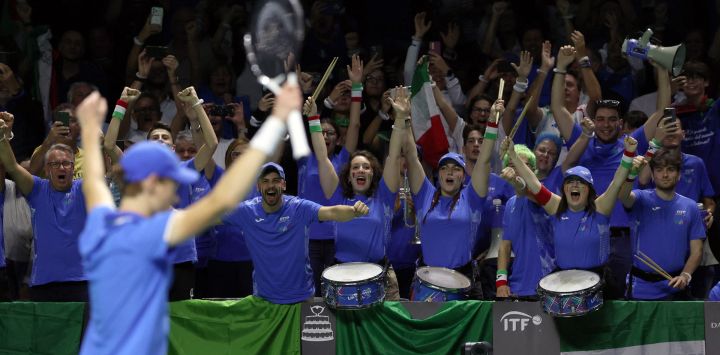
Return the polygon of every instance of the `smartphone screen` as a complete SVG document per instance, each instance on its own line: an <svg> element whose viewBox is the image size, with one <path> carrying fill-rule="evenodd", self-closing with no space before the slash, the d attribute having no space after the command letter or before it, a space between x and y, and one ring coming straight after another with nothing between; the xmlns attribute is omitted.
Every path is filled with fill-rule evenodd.
<svg viewBox="0 0 720 355"><path fill-rule="evenodd" d="M163 20L163 8L161 7L152 7L151 11L150 24L153 25L160 25L161 27Z"/></svg>
<svg viewBox="0 0 720 355"><path fill-rule="evenodd" d="M54 114L54 120L62 123L63 126L69 126L70 115L71 114L65 111L59 111Z"/></svg>
<svg viewBox="0 0 720 355"><path fill-rule="evenodd" d="M671 108L665 108L664 111L663 117L669 117L671 118L667 121L669 122L673 122L677 119L676 115L675 108L669 107Z"/></svg>
<svg viewBox="0 0 720 355"><path fill-rule="evenodd" d="M158 59L162 59L168 55L168 48L163 46L147 46L145 47L146 53L147 55L153 58Z"/></svg>
<svg viewBox="0 0 720 355"><path fill-rule="evenodd" d="M439 41L432 41L434 42L430 42L429 52L439 54L441 54L441 45Z"/></svg>

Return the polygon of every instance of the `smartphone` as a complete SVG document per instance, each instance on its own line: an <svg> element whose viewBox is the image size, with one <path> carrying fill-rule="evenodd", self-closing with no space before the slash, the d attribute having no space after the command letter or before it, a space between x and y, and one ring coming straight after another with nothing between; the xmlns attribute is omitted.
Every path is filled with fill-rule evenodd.
<svg viewBox="0 0 720 355"><path fill-rule="evenodd" d="M167 56L168 54L168 47L162 46L146 46L145 48L146 54L150 57L161 60Z"/></svg>
<svg viewBox="0 0 720 355"><path fill-rule="evenodd" d="M665 108L664 111L663 117L670 117L670 120L669 118L668 123L670 123L675 122L677 118L675 110L675 108L671 107L667 107L669 108Z"/></svg>
<svg viewBox="0 0 720 355"><path fill-rule="evenodd" d="M150 25L155 25L162 26L163 20L163 8L161 7L152 7L151 10Z"/></svg>
<svg viewBox="0 0 720 355"><path fill-rule="evenodd" d="M437 41L431 41L429 45L429 52L432 53L441 54L441 42Z"/></svg>
<svg viewBox="0 0 720 355"><path fill-rule="evenodd" d="M70 117L70 113L65 111L59 111L54 114L54 121L56 121L61 122L63 126L69 126Z"/></svg>

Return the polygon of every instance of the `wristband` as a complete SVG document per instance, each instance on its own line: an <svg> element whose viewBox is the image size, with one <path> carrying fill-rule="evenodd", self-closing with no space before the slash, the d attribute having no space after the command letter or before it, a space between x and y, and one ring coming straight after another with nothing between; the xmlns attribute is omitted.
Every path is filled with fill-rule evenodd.
<svg viewBox="0 0 720 355"><path fill-rule="evenodd" d="M526 92L528 88L528 83L527 78L525 82L516 81L513 87L513 90L517 92L522 93Z"/></svg>
<svg viewBox="0 0 720 355"><path fill-rule="evenodd" d="M632 164L633 158L635 154L636 153L625 150L621 160L621 166L625 168L630 169L632 168Z"/></svg>
<svg viewBox="0 0 720 355"><path fill-rule="evenodd" d="M536 73L548 74L546 73L548 72L539 68L536 70Z"/></svg>
<svg viewBox="0 0 720 355"><path fill-rule="evenodd" d="M584 56L578 60L580 68L591 68L591 62L588 56Z"/></svg>
<svg viewBox="0 0 720 355"><path fill-rule="evenodd" d="M323 102L326 108L331 109L333 109L335 104L333 100L328 96L328 98L327 96Z"/></svg>
<svg viewBox="0 0 720 355"><path fill-rule="evenodd" d="M661 145L659 141L655 138L654 138L649 142L649 146L644 156L649 160L653 158L655 154L661 147Z"/></svg>
<svg viewBox="0 0 720 355"><path fill-rule="evenodd" d="M147 76L143 76L139 73L141 72L136 72L136 75L135 73L136 78L140 81L145 81L147 78Z"/></svg>
<svg viewBox="0 0 720 355"><path fill-rule="evenodd" d="M190 106L193 108L194 108L204 103L204 100L203 99L199 99L199 100L195 102L195 103Z"/></svg>
<svg viewBox="0 0 720 355"><path fill-rule="evenodd" d="M508 279L507 271L505 270L498 270L497 274L496 275L496 287L507 285Z"/></svg>
<svg viewBox="0 0 720 355"><path fill-rule="evenodd" d="M586 132L582 132L582 135L589 138L593 138L595 136L595 132L594 131L589 134L584 133Z"/></svg>
<svg viewBox="0 0 720 355"><path fill-rule="evenodd" d="M508 274L508 273L506 269L498 269L496 273L497 278L500 278L500 275L504 275L506 279Z"/></svg>
<svg viewBox="0 0 720 355"><path fill-rule="evenodd" d="M626 179L627 182L631 182L631 183L635 181L638 175L638 171L636 167L632 167Z"/></svg>
<svg viewBox="0 0 720 355"><path fill-rule="evenodd" d="M541 189L534 196L537 202L542 206L546 205L550 200L552 196L552 193L543 185L541 185Z"/></svg>
<svg viewBox="0 0 720 355"><path fill-rule="evenodd" d="M553 71L554 73L561 74L567 74L567 71L565 70L561 70L557 68L554 68Z"/></svg>
<svg viewBox="0 0 720 355"><path fill-rule="evenodd" d="M128 104L126 101L119 99L116 101L116 105L112 114L112 118L116 118L122 121L126 112Z"/></svg>
<svg viewBox="0 0 720 355"><path fill-rule="evenodd" d="M688 278L688 284L690 283L692 279L692 275L690 273L686 272L682 272L681 275L686 275Z"/></svg>
<svg viewBox="0 0 720 355"><path fill-rule="evenodd" d="M487 121L486 128L484 135L484 139L496 140L498 135L498 123L496 122Z"/></svg>
<svg viewBox="0 0 720 355"><path fill-rule="evenodd" d="M316 115L308 117L308 123L310 132L315 132L323 134L322 133L322 127L320 121L320 115Z"/></svg>
<svg viewBox="0 0 720 355"><path fill-rule="evenodd" d="M286 136L287 129L285 123L281 120L273 116L269 116L250 142L250 147L263 153L267 156L271 156L274 152L278 143Z"/></svg>
<svg viewBox="0 0 720 355"><path fill-rule="evenodd" d="M134 44L141 47L144 45L144 42L139 39L139 37L135 36L133 39Z"/></svg>
<svg viewBox="0 0 720 355"><path fill-rule="evenodd" d="M525 190L527 188L527 184L523 178L519 176L516 176L515 179L518 183L522 185L521 190Z"/></svg>
<svg viewBox="0 0 720 355"><path fill-rule="evenodd" d="M480 82L487 83L489 82L485 77L484 75L479 75L478 79Z"/></svg>
<svg viewBox="0 0 720 355"><path fill-rule="evenodd" d="M351 102L361 102L362 100L362 92L363 88L362 84L358 83L353 83L351 89Z"/></svg>

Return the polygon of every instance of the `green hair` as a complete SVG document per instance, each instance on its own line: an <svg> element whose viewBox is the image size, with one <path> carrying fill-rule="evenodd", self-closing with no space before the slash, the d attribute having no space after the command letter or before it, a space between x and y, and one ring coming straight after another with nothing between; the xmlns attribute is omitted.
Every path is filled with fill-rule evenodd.
<svg viewBox="0 0 720 355"><path fill-rule="evenodd" d="M530 168L534 171L536 168L536 158L534 153L525 145L521 144L514 145L515 153L520 157L525 157ZM509 163L509 157L506 153L503 158L503 168L507 167Z"/></svg>

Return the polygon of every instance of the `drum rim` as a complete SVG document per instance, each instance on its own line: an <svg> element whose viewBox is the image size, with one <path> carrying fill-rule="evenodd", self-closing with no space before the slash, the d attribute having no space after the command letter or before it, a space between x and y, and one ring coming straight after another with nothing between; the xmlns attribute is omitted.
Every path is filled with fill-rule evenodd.
<svg viewBox="0 0 720 355"><path fill-rule="evenodd" d="M330 283L334 285L351 286L363 285L368 283L377 281L384 280L386 273L385 269L381 266L377 264L366 262L350 262L346 263L342 263L333 265L324 269L321 275L321 281ZM330 269L336 266L343 265L347 264L369 264L377 266L381 269L381 273L376 276L366 279L354 281L345 282L332 280L325 277L325 272Z"/></svg>
<svg viewBox="0 0 720 355"><path fill-rule="evenodd" d="M472 281L463 274L455 270L442 267L424 266L417 269L415 275L419 282L429 288L440 291L460 293L458 292L465 292L469 291L472 287ZM469 281L470 285L466 287L462 288L447 288L435 285L428 282L419 277L418 274L423 268L440 268L445 269L451 272L459 275L463 277Z"/></svg>
<svg viewBox="0 0 720 355"><path fill-rule="evenodd" d="M599 277L599 282L592 286L582 289L575 291L567 291L561 292L553 291L545 289L540 286L540 282L545 278L555 273L551 273L545 276L539 280L536 288L536 292L540 295L547 294L560 296L577 295L584 295L590 293L595 293L597 290L602 288L605 282L600 275L592 271L579 269L569 269L565 270L559 270L562 271L572 271L570 270L579 271L584 271L592 273Z"/></svg>

